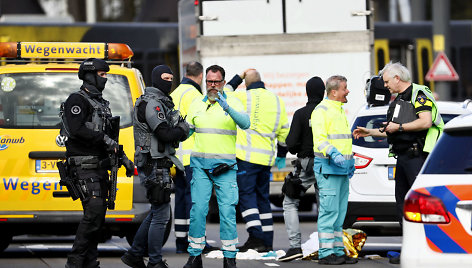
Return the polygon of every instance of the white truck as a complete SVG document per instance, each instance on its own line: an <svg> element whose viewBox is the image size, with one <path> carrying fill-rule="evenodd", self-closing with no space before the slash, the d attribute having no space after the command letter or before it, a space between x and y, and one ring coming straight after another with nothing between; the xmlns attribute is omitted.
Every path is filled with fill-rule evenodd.
<svg viewBox="0 0 472 268"><path fill-rule="evenodd" d="M226 69L226 80L248 68L255 68L260 72L266 88L284 99L290 122L295 111L305 105L307 101L305 86L307 80L314 76L318 76L325 80L332 75L338 74L347 77L350 92L347 103L344 107L350 121L365 101L364 91L366 80L372 76L373 62L372 52L373 46L373 31L368 27L372 24L369 0L243 0L212 1L179 0L179 33L181 74L186 63L193 60L199 61L206 67L216 63ZM272 169L271 202L277 206L281 206L282 200L281 188L285 175L291 170L290 155L287 159L287 168L283 170ZM313 191L309 191L306 200L302 200L300 209L311 209L314 199Z"/></svg>

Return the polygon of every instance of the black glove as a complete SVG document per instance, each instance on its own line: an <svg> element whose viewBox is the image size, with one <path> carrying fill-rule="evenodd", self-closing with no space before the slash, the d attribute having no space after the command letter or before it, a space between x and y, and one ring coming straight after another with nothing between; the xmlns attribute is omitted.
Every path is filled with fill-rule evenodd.
<svg viewBox="0 0 472 268"><path fill-rule="evenodd" d="M112 152L117 152L119 148L119 146L117 142L109 137L109 136L105 134L103 139L106 146L107 151Z"/></svg>
<svg viewBox="0 0 472 268"><path fill-rule="evenodd" d="M184 135L181 140L183 141L187 139L189 132L190 129L188 123L186 121L182 120L183 121L179 121L178 125L177 123L177 127L178 127L184 131Z"/></svg>
<svg viewBox="0 0 472 268"><path fill-rule="evenodd" d="M128 158L125 154L123 154L122 163L126 170L126 176L129 177L133 176L134 174L135 168L134 163L130 160Z"/></svg>

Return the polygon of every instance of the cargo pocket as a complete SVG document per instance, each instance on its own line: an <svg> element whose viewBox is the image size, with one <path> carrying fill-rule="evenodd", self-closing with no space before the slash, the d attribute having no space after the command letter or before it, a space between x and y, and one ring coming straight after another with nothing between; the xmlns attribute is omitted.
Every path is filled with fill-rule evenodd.
<svg viewBox="0 0 472 268"><path fill-rule="evenodd" d="M334 200L336 197L336 190L334 189L321 189L319 190L320 204L320 211L322 211L325 213L327 213L334 212L334 208L333 204L335 203Z"/></svg>

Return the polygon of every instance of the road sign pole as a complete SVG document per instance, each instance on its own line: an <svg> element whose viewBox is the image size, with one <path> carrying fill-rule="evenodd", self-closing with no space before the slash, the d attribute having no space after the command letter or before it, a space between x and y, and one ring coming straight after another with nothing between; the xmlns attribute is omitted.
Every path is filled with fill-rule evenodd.
<svg viewBox="0 0 472 268"><path fill-rule="evenodd" d="M433 28L433 48L435 52L435 57L437 57L437 54L442 51L447 55L450 56L450 48L449 43L450 37L449 25L450 15L450 0L432 0ZM435 82L435 90L438 94L440 99L447 101L452 99L451 88L450 82L443 81Z"/></svg>

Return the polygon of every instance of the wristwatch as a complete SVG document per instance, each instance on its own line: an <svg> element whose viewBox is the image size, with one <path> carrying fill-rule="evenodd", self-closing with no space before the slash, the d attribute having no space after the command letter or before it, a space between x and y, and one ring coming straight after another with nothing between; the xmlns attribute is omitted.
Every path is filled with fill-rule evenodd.
<svg viewBox="0 0 472 268"><path fill-rule="evenodd" d="M401 122L399 125L399 130L397 131L403 132L404 130Z"/></svg>

